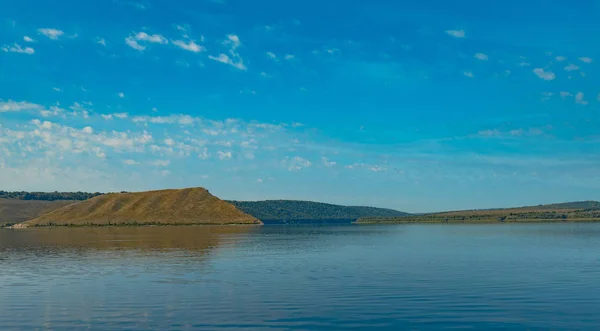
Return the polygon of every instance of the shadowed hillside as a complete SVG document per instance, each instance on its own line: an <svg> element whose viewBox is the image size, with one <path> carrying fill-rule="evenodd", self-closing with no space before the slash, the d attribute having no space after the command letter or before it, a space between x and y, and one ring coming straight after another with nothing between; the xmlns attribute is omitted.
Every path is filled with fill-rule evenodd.
<svg viewBox="0 0 600 331"><path fill-rule="evenodd" d="M211 224L261 224L259 220L238 210L235 206L212 195L204 188L189 188L178 190L166 190L131 193L116 193L97 196L91 199L66 206L32 220L22 223L26 226L82 225L156 225L161 224L170 225Z"/></svg>
<svg viewBox="0 0 600 331"><path fill-rule="evenodd" d="M592 201L582 201L533 206L501 209L469 210L413 215L398 217L364 217L359 219L356 223L425 223L430 222L437 223L448 222L450 223L455 222L459 223L466 222L521 222L570 221L600 221L600 202Z"/></svg>
<svg viewBox="0 0 600 331"><path fill-rule="evenodd" d="M75 203L74 201L54 200L56 201L28 200L24 200L0 198L0 226L11 225L11 224L20 223L40 216L51 211L69 204Z"/></svg>
<svg viewBox="0 0 600 331"><path fill-rule="evenodd" d="M267 223L285 223L308 222L351 222L363 217L369 216L374 217L381 216L390 217L408 215L407 213L389 209L357 206L344 206L322 203L305 201L285 200L268 200L264 201L229 201L241 210Z"/></svg>

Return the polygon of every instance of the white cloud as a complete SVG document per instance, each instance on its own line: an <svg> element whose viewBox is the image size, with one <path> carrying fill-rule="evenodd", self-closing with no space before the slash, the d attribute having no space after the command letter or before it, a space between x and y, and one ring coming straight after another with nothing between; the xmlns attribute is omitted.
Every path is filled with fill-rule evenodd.
<svg viewBox="0 0 600 331"><path fill-rule="evenodd" d="M227 55L222 53L217 56L209 56L209 59L226 64L228 64L236 68L244 71L247 70L246 66L241 62L236 62L231 58Z"/></svg>
<svg viewBox="0 0 600 331"><path fill-rule="evenodd" d="M553 80L557 77L556 76L553 72L549 71L546 71L542 68L535 68L533 71L538 77L544 80L551 81L549 80Z"/></svg>
<svg viewBox="0 0 600 331"><path fill-rule="evenodd" d="M174 146L175 144L175 143L174 139L170 138L168 138L164 140L164 143L168 146Z"/></svg>
<svg viewBox="0 0 600 331"><path fill-rule="evenodd" d="M268 57L272 59L277 59L277 55L272 52L266 52L267 57Z"/></svg>
<svg viewBox="0 0 600 331"><path fill-rule="evenodd" d="M325 157L323 157L321 158L324 166L327 167L332 167L336 165L337 163L335 161L331 161L327 158Z"/></svg>
<svg viewBox="0 0 600 331"><path fill-rule="evenodd" d="M200 119L187 115L175 114L174 115L164 116L137 116L132 118L133 123L142 123L163 124L171 124L188 125L192 125Z"/></svg>
<svg viewBox="0 0 600 331"><path fill-rule="evenodd" d="M132 48L139 51L142 51L146 49L146 46L143 46L138 43L135 39L134 37L127 37L125 40L126 44Z"/></svg>
<svg viewBox="0 0 600 331"><path fill-rule="evenodd" d="M123 161L124 164L132 166L134 165L138 165L139 163L136 161L131 159L127 159Z"/></svg>
<svg viewBox="0 0 600 331"><path fill-rule="evenodd" d="M3 112L17 112L27 110L38 110L42 108L41 106L33 103L22 101L23 102L18 102L10 100L9 100L5 102L1 100L0 101L0 113Z"/></svg>
<svg viewBox="0 0 600 331"><path fill-rule="evenodd" d="M52 89L57 92L62 92L64 91L60 88L54 87Z"/></svg>
<svg viewBox="0 0 600 331"><path fill-rule="evenodd" d="M554 58L556 59L556 60L560 62L561 62L567 59L565 56L558 56Z"/></svg>
<svg viewBox="0 0 600 331"><path fill-rule="evenodd" d="M168 40L160 34L149 34L145 32L139 32L134 35L125 38L126 44L135 49L139 51L142 51L146 49L146 46L140 44L139 42L155 43L160 44L168 44Z"/></svg>
<svg viewBox="0 0 600 331"><path fill-rule="evenodd" d="M113 116L112 114L101 114L101 117L106 120L112 120Z"/></svg>
<svg viewBox="0 0 600 331"><path fill-rule="evenodd" d="M487 55L483 53L477 53L473 56L477 59L480 60L485 61L489 59L488 55Z"/></svg>
<svg viewBox="0 0 600 331"><path fill-rule="evenodd" d="M231 159L232 157L232 152L227 151L229 152L218 151L217 154L218 154L218 158L222 160Z"/></svg>
<svg viewBox="0 0 600 331"><path fill-rule="evenodd" d="M282 165L286 167L290 171L298 171L304 168L310 167L313 164L308 160L298 156L296 156L291 158L287 157L282 161Z"/></svg>
<svg viewBox="0 0 600 331"><path fill-rule="evenodd" d="M123 92L119 92L118 95L120 98L124 98L125 96Z"/></svg>
<svg viewBox="0 0 600 331"><path fill-rule="evenodd" d="M24 36L23 39L26 42L35 42L37 41L32 38L28 36Z"/></svg>
<svg viewBox="0 0 600 331"><path fill-rule="evenodd" d="M237 50L241 45L240 39L237 35L229 34L226 40L222 42L225 46L229 47L228 55L223 53L219 54L218 56L214 56L210 55L209 59L226 64L230 65L240 70L244 71L248 68L244 65L243 60Z"/></svg>
<svg viewBox="0 0 600 331"><path fill-rule="evenodd" d="M256 180L256 183L262 183L265 181L263 179L259 178Z"/></svg>
<svg viewBox="0 0 600 331"><path fill-rule="evenodd" d="M464 73L463 71L464 76L471 78L474 78L474 74L473 73L469 71L465 71Z"/></svg>
<svg viewBox="0 0 600 331"><path fill-rule="evenodd" d="M584 100L584 93L582 92L578 92L575 96L575 101L577 104L586 105L588 104L588 102Z"/></svg>
<svg viewBox="0 0 600 331"><path fill-rule="evenodd" d="M576 65L572 64L570 64L564 68L567 71L575 71L580 69L580 67Z"/></svg>
<svg viewBox="0 0 600 331"><path fill-rule="evenodd" d="M527 62L519 62L521 63L517 64L518 66L523 67L530 66L531 64Z"/></svg>
<svg viewBox="0 0 600 331"><path fill-rule="evenodd" d="M287 60L291 60L295 58L295 56L291 54L286 54L284 58Z"/></svg>
<svg viewBox="0 0 600 331"><path fill-rule="evenodd" d="M573 96L573 94L569 92L565 91L561 91L559 94L560 94L560 96L564 99L568 97Z"/></svg>
<svg viewBox="0 0 600 331"><path fill-rule="evenodd" d="M64 32L61 30L56 29L52 28L42 28L37 30L39 33L44 35L50 39L55 40L57 40L60 36L64 35Z"/></svg>
<svg viewBox="0 0 600 331"><path fill-rule="evenodd" d="M83 128L82 131L84 133L90 134L93 133L93 128L89 127L91 126L87 126Z"/></svg>
<svg viewBox="0 0 600 331"><path fill-rule="evenodd" d="M158 167L166 167L170 165L171 161L169 160L157 160L150 162L150 165Z"/></svg>
<svg viewBox="0 0 600 331"><path fill-rule="evenodd" d="M465 38L465 31L463 30L446 30L445 32L449 35L456 38Z"/></svg>
<svg viewBox="0 0 600 331"><path fill-rule="evenodd" d="M5 52L19 53L31 55L35 53L34 49L30 47L21 47L18 43L17 45L16 43L11 46L7 45L4 45L1 49Z"/></svg>
<svg viewBox="0 0 600 331"><path fill-rule="evenodd" d="M179 40L174 40L176 41L172 41L173 45L185 50L197 53L204 51L206 51L204 47L197 44L192 40L187 43L185 41Z"/></svg>
<svg viewBox="0 0 600 331"><path fill-rule="evenodd" d="M579 60L585 63L589 63L588 64L593 62L593 59L589 57L580 57Z"/></svg>
<svg viewBox="0 0 600 331"><path fill-rule="evenodd" d="M96 40L96 43L101 44L99 45L107 46L106 40L103 38L98 37Z"/></svg>
<svg viewBox="0 0 600 331"><path fill-rule="evenodd" d="M128 117L128 113L115 113L111 115L113 116L120 119L126 119Z"/></svg>
<svg viewBox="0 0 600 331"><path fill-rule="evenodd" d="M369 170L373 172L383 172L387 171L387 168L376 165L369 168Z"/></svg>

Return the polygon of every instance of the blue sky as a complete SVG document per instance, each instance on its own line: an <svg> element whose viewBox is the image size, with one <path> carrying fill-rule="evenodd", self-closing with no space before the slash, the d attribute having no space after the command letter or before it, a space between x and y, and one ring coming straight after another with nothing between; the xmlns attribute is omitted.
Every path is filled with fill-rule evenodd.
<svg viewBox="0 0 600 331"><path fill-rule="evenodd" d="M413 212L512 206L600 198L600 1L375 1L250 1L218 0L172 1L157 0L53 1L10 0L0 3L0 182L3 190L53 190L112 191L203 186L222 198L254 200L280 198L387 207Z"/></svg>

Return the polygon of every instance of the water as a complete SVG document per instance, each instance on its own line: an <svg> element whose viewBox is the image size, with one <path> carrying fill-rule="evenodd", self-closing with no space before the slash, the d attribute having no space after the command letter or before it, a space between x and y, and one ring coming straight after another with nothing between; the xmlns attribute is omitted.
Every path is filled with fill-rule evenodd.
<svg viewBox="0 0 600 331"><path fill-rule="evenodd" d="M376 330L505 329L524 330L599 330L600 323L600 224L503 224L499 225L297 226L231 227L174 227L0 230L0 330Z"/></svg>

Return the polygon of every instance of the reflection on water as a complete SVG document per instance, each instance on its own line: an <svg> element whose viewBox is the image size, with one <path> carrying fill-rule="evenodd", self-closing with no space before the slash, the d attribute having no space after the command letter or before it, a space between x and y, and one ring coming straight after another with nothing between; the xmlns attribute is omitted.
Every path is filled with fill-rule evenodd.
<svg viewBox="0 0 600 331"><path fill-rule="evenodd" d="M173 250L177 249L198 250L204 250L212 248L218 245L221 239L233 241L252 232L253 226L173 226L155 227L149 226L147 227L91 227L73 228L69 227L61 228L38 228L0 231L0 250L7 249L31 249L36 247L41 248L72 248L110 250L126 249L147 250Z"/></svg>
<svg viewBox="0 0 600 331"><path fill-rule="evenodd" d="M598 330L600 318L600 224L567 224L433 225L364 226L164 227L68 228L13 230L0 230L0 330L50 329L55 330L149 330L249 330L307 330L440 329L466 327L489 330L496 329L535 330L558 329Z"/></svg>

